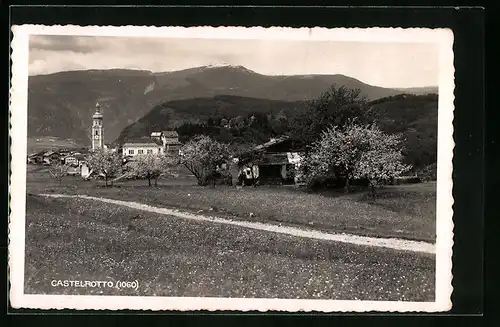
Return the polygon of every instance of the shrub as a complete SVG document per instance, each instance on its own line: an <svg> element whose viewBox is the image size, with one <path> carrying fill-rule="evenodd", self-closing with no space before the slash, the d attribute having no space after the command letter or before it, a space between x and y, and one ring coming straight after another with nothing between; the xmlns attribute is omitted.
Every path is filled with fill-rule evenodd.
<svg viewBox="0 0 500 327"><path fill-rule="evenodd" d="M437 163L433 163L433 164L428 165L418 170L417 170L416 174L420 180L425 181L436 181L437 177Z"/></svg>

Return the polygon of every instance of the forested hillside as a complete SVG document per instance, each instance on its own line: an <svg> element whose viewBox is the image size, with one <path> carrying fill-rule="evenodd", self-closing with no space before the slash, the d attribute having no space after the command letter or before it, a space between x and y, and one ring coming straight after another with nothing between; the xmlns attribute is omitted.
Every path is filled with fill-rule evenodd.
<svg viewBox="0 0 500 327"><path fill-rule="evenodd" d="M218 96L211 98L202 98L167 102L154 108L143 117L123 130L116 142L121 143L129 138L148 135L153 131L165 130L175 128L178 132L182 143L199 134L208 135L222 142L229 143L234 147L246 147L268 141L272 137L288 134L292 134L297 124L313 125L318 123L320 130L323 125L328 124L327 120L321 124L321 120L333 116L326 110L315 117L311 108L312 104L304 101L298 102L275 101L262 99L228 96ZM366 110L385 132L394 133L403 133L405 137L405 161L419 168L437 161L437 128L438 96L434 94L428 95L408 95L407 94L388 97L365 103L361 106L353 105L344 109L352 116L356 116L356 110ZM308 123L307 118L314 120Z"/></svg>
<svg viewBox="0 0 500 327"><path fill-rule="evenodd" d="M180 136L180 140L184 141L197 134L203 134L210 135L219 140L230 143L258 143L267 141L269 137L286 133L288 129L288 118L307 108L307 103L303 101L297 102L280 101L224 95L211 98L201 98L173 101L168 102L155 107L143 117L123 130L116 142L121 143L127 139L133 137L150 135L151 131L158 131L176 128Z"/></svg>

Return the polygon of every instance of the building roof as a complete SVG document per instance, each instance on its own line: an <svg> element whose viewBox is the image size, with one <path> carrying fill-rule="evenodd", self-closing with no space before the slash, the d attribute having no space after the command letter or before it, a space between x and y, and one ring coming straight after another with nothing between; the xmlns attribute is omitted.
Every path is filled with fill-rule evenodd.
<svg viewBox="0 0 500 327"><path fill-rule="evenodd" d="M151 137L161 137L162 133L163 132L152 132L151 135Z"/></svg>
<svg viewBox="0 0 500 327"><path fill-rule="evenodd" d="M166 141L165 139L165 144L168 145L182 145L182 143L177 140L171 140L167 139Z"/></svg>
<svg viewBox="0 0 500 327"><path fill-rule="evenodd" d="M159 139L153 139L150 141L156 144L156 145L160 145L163 146L163 142Z"/></svg>
<svg viewBox="0 0 500 327"><path fill-rule="evenodd" d="M163 142L162 144L161 140L149 138L150 137L142 137L138 138L132 138L125 141L123 145L125 146L126 145L135 144L133 145L142 144L150 144L155 146L159 145L163 145Z"/></svg>
<svg viewBox="0 0 500 327"><path fill-rule="evenodd" d="M159 147L157 146L159 145L154 142L145 142L141 143L131 142L127 142L122 146L127 147L139 147L137 146L144 147L155 147L153 148Z"/></svg>
<svg viewBox="0 0 500 327"><path fill-rule="evenodd" d="M98 102L97 101L95 105L96 111L92 117L95 119L102 119L103 117L100 111L100 106Z"/></svg>
<svg viewBox="0 0 500 327"><path fill-rule="evenodd" d="M286 163L295 163L297 151L294 147L285 150L281 150L276 153L272 153L272 147L276 145L284 143L288 141L293 141L289 136L283 136L278 138L274 138L267 142L263 144L254 147L250 150L245 151L240 154L238 160L239 165L244 164L252 160L255 160L255 156L259 157L259 161L263 164L276 164L281 162Z"/></svg>
<svg viewBox="0 0 500 327"><path fill-rule="evenodd" d="M79 160L83 160L87 157L85 155L81 154L75 154L74 157Z"/></svg>
<svg viewBox="0 0 500 327"><path fill-rule="evenodd" d="M287 141L290 138L287 136L283 136L281 137L272 139L266 143L259 145L254 148L255 151L263 150L274 145Z"/></svg>
<svg viewBox="0 0 500 327"><path fill-rule="evenodd" d="M103 117L103 115L101 113L97 112L93 114L92 118L95 119L102 119Z"/></svg>
<svg viewBox="0 0 500 327"><path fill-rule="evenodd" d="M178 133L176 131L172 130L173 131L162 131L164 137L172 138L176 137L174 138L178 137Z"/></svg>

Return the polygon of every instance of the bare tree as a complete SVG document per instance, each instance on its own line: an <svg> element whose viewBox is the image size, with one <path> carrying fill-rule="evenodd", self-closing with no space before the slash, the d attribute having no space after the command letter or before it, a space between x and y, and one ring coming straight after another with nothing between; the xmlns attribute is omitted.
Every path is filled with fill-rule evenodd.
<svg viewBox="0 0 500 327"><path fill-rule="evenodd" d="M52 178L58 180L60 185L62 184L62 180L65 175L66 177L69 167L69 166L62 163L58 160L57 162L49 167L49 172Z"/></svg>

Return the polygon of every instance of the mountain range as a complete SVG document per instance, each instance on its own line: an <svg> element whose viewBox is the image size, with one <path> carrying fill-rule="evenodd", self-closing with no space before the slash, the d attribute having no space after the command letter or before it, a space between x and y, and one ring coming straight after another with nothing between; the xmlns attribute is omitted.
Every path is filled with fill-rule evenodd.
<svg viewBox="0 0 500 327"><path fill-rule="evenodd" d="M262 75L241 66L224 65L197 67L178 71L158 73L147 71L122 69L70 71L44 75L30 76L28 82L28 137L42 137L53 136L74 141L83 145L88 145L91 125L91 117L95 109L94 104L98 101L104 116L104 134L106 144L115 141L125 127L139 120L155 107L172 101L196 98L212 98L222 95L262 99L258 105L271 107L285 105L279 101L300 103L304 100L313 99L329 88L332 84L360 90L361 94L372 100L407 93L418 94L437 93L437 87L402 89L385 88L366 84L356 79L342 75L306 75L274 76ZM204 116L203 111L209 107L194 107L189 109L189 117ZM228 110L241 110L239 106L222 106ZM171 121L172 128L181 122ZM264 104L268 100L274 104ZM173 107L168 105L165 109Z"/></svg>

